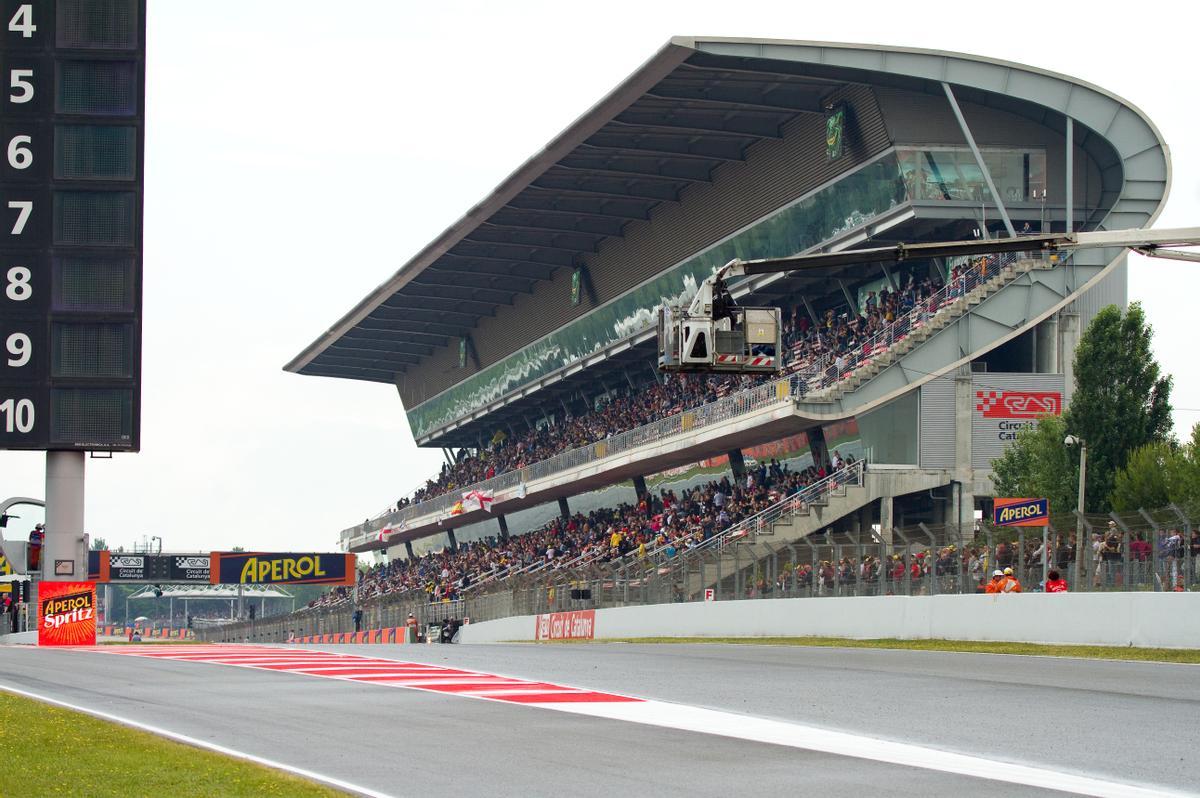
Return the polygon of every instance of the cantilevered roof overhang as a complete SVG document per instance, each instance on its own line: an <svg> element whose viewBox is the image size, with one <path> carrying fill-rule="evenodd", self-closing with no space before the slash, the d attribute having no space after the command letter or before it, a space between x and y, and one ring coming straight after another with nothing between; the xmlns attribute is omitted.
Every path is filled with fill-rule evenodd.
<svg viewBox="0 0 1200 798"><path fill-rule="evenodd" d="M1051 128L1064 129L1067 116L1075 122L1074 140L1100 165L1104 187L1101 216L1088 220L1091 230L1147 226L1156 218L1169 191L1171 176L1168 148L1152 122L1138 108L1107 91L1077 79L1009 62L947 52L862 45L769 40L677 37L673 39L624 82L499 185L488 197L435 239L284 367L295 373L392 383L410 366L469 333L479 319L550 279L555 269L574 267L609 237L620 237L629 222L647 221L657 204L676 201L687 186L708 181L719 164L741 160L755 142L780 136L782 128L799 114L823 114L823 97L849 83L895 87L941 95L943 81L952 86L959 100L1023 115Z"/></svg>

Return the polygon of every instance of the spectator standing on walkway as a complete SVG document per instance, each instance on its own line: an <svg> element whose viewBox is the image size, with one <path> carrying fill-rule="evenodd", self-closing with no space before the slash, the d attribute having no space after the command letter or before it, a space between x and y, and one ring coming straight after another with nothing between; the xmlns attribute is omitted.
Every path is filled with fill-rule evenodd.
<svg viewBox="0 0 1200 798"><path fill-rule="evenodd" d="M30 533L29 537L28 556L28 568L30 572L34 572L39 571L41 566L40 561L41 552L44 538L44 524L38 523Z"/></svg>
<svg viewBox="0 0 1200 798"><path fill-rule="evenodd" d="M1105 584L1110 587L1119 583L1116 578L1118 573L1118 563L1122 561L1123 556L1121 535L1114 521L1109 521L1107 531L1100 549L1100 555L1103 567Z"/></svg>
<svg viewBox="0 0 1200 798"><path fill-rule="evenodd" d="M363 616L363 612L360 608L356 608L353 613L353 619L355 632L361 631L361 628Z"/></svg>

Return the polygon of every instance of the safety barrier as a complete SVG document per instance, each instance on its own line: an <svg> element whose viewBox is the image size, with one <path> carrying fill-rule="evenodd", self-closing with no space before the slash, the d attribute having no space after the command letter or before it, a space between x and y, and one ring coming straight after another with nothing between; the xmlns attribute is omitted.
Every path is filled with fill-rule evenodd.
<svg viewBox="0 0 1200 798"><path fill-rule="evenodd" d="M1200 648L1200 593L1123 592L1070 594L895 596L702 602L596 609L584 630L588 639L634 639L648 637L837 637L859 639L953 640L1176 648ZM533 614L473 624L462 629L459 640L464 643L477 643L567 638L566 633L544 635L545 630L563 629L573 614Z"/></svg>

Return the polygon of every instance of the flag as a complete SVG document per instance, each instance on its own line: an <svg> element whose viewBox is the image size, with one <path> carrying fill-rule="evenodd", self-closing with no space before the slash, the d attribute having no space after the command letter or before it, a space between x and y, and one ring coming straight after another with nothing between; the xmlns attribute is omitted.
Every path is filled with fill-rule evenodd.
<svg viewBox="0 0 1200 798"><path fill-rule="evenodd" d="M460 500L453 505L449 512L451 516L463 514L464 512L464 503Z"/></svg>
<svg viewBox="0 0 1200 798"><path fill-rule="evenodd" d="M462 494L462 510L467 512L481 509L490 512L492 503L494 502L494 490L472 490Z"/></svg>
<svg viewBox="0 0 1200 798"><path fill-rule="evenodd" d="M526 483L522 481L519 483L516 496L519 498L525 498L527 494L527 488Z"/></svg>
<svg viewBox="0 0 1200 798"><path fill-rule="evenodd" d="M384 542L388 536L399 533L406 528L406 524L403 519L393 524L385 524L380 530L377 537L377 541Z"/></svg>

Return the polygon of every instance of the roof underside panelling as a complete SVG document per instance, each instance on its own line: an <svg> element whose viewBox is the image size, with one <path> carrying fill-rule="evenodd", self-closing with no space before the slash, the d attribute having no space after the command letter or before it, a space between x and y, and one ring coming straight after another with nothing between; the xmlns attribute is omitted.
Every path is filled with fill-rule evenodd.
<svg viewBox="0 0 1200 798"><path fill-rule="evenodd" d="M693 253L733 228L688 229L684 218L675 239L646 246L653 218L655 229L699 192L712 192L716 203L765 206L776 200L725 189L737 172L760 154L783 149L785 135L820 125L827 102L848 92L870 97L869 85L938 94L942 80L953 84L960 100L1026 116L1052 128L1061 128L1066 113L1076 120L1076 142L1101 169L1107 218L1090 221L1108 228L1147 225L1160 209L1170 182L1169 155L1156 130L1135 108L1093 86L1015 64L943 53L815 43L675 39L351 312L286 367L295 372L398 384L410 408L671 265L681 242ZM578 307L565 300L573 268L588 266L591 290ZM871 98L875 116L864 114L859 122L877 127L857 161L888 135ZM458 369L458 338L471 336L473 360L466 369ZM792 193L772 208L811 189L808 180L782 181ZM728 208L722 221L735 225L742 215ZM609 259L630 261L635 252L638 261L608 268Z"/></svg>
<svg viewBox="0 0 1200 798"><path fill-rule="evenodd" d="M721 166L744 162L753 145L783 138L786 125L802 114L821 115L823 98L839 88L839 83L787 74L773 75L687 62L631 102L559 160L549 165L519 192L422 269L328 347L300 368L301 373L351 377L389 383L437 349L453 348L457 360L457 338L470 335L482 319L492 317L552 280L556 269L572 269L598 254L604 242L623 238L630 223L647 222L662 203L676 203L691 186L710 184ZM470 369L453 374L449 383L470 375ZM406 346L379 346L380 342L411 341ZM424 395L436 387L422 378ZM589 309L581 306L570 311L575 316ZM713 60L697 53L695 61Z"/></svg>

